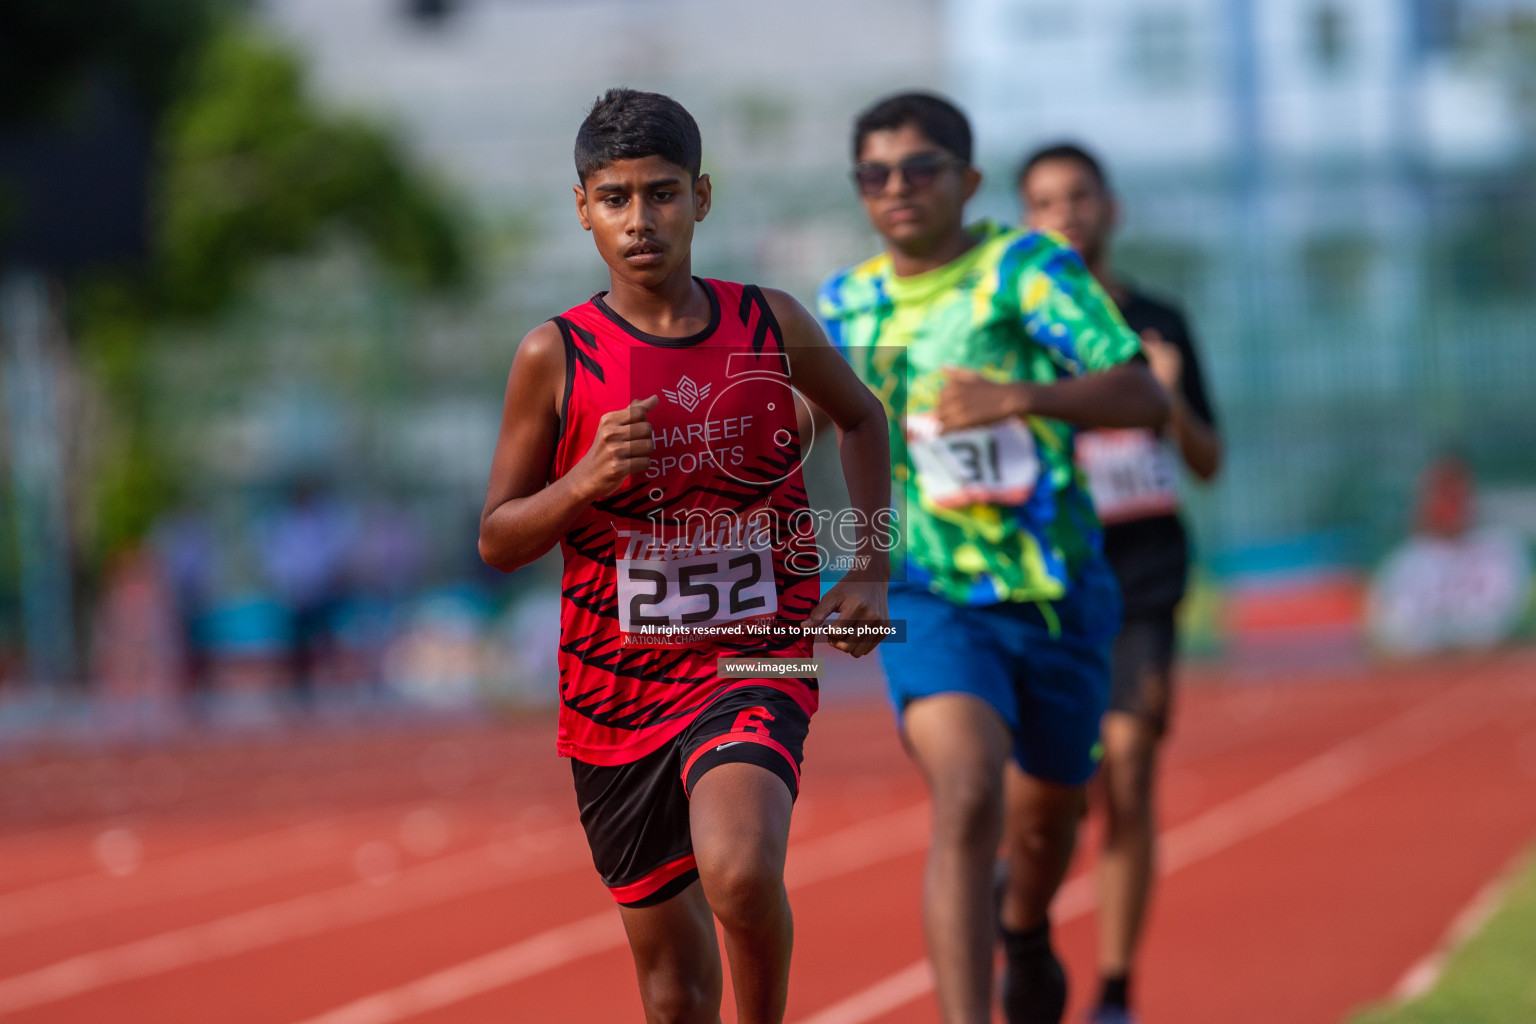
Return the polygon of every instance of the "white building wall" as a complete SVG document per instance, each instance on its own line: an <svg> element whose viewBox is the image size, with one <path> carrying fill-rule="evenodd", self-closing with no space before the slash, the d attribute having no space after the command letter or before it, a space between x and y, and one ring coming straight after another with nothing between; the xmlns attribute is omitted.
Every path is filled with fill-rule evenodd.
<svg viewBox="0 0 1536 1024"><path fill-rule="evenodd" d="M1135 169L1208 167L1238 161L1249 101L1262 159L1282 164L1374 162L1407 155L1456 166L1505 162L1529 144L1516 103L1519 50L1507 37L1510 17L1536 15L1536 0L1462 0L1459 17L1469 52L1425 52L1415 43L1415 0L991 0L948 0L948 74L958 97L974 115L986 154L994 161L1048 139L1072 137L1088 141L1117 166ZM1239 59L1251 51L1253 96L1241 95ZM1246 11L1253 37L1246 42L1236 33Z"/></svg>
<svg viewBox="0 0 1536 1024"><path fill-rule="evenodd" d="M1265 0L1257 5L1255 22L1259 56L1260 121L1266 150L1280 160L1370 160L1392 156L1404 128L1394 104L1406 85L1404 68L1409 28L1408 5L1398 0Z"/></svg>
<svg viewBox="0 0 1536 1024"><path fill-rule="evenodd" d="M1087 141L1116 162L1156 165L1208 163L1221 157L1226 141L1219 0L1082 0L1069 4L1040 0L955 0L950 4L949 67L956 94L974 117L984 162L1010 162L1025 150L1052 140L1069 138Z"/></svg>
<svg viewBox="0 0 1536 1024"><path fill-rule="evenodd" d="M855 112L886 90L940 84L942 69L939 0L776 0L772 3L724 3L717 0L561 0L554 2L459 0L439 24L425 25L405 16L402 0L263 0L261 13L276 30L308 56L316 87L331 102L378 113L399 124L422 150L482 197L518 200L531 183L569 182L573 134L594 98L615 84L668 92L684 103L701 123L707 165L788 170L847 165L848 130Z"/></svg>

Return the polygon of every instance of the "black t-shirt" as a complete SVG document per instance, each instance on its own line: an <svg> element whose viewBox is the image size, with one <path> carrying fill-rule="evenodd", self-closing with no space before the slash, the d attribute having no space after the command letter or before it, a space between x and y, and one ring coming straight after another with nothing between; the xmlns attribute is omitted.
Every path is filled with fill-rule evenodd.
<svg viewBox="0 0 1536 1024"><path fill-rule="evenodd" d="M1105 527L1105 553L1119 580L1127 613L1153 611L1176 604L1184 595L1189 557L1189 541L1180 516L1166 513L1114 523ZM1217 423L1205 390L1200 364L1185 320L1176 308L1131 290L1119 308L1128 325L1138 333L1155 329L1165 340L1177 346L1183 356L1180 388L1184 401L1192 413L1214 427Z"/></svg>

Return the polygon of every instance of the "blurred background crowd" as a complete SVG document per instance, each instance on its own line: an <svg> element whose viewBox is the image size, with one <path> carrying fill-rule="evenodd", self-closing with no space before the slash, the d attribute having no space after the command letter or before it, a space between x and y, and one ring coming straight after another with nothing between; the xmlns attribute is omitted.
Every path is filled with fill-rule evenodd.
<svg viewBox="0 0 1536 1024"><path fill-rule="evenodd" d="M1075 140L1103 156L1125 212L1116 253L1125 276L1189 309L1227 436L1229 469L1219 486L1189 495L1200 570L1185 611L1193 653L1260 670L1496 644L1536 632L1528 569L1536 516L1536 0L782 0L772 5L650 0L10 0L0 14L0 466L0 729L68 719L167 729L183 721L545 705L553 700L558 573L548 560L505 578L480 565L473 542L508 363L527 329L605 286L605 271L571 213L571 136L600 90L619 83L673 94L700 120L717 206L698 234L697 271L787 288L808 303L823 275L877 249L847 178L852 116L884 92L920 86L948 93L973 115L987 184L972 213L1015 222L1014 168L1032 147ZM836 503L834 467L812 462L813 497Z"/></svg>

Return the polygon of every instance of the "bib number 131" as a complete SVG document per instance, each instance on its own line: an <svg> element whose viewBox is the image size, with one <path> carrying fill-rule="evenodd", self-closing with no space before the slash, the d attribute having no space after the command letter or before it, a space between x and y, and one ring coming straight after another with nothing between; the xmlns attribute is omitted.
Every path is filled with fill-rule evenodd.
<svg viewBox="0 0 1536 1024"><path fill-rule="evenodd" d="M620 622L622 633L642 634L655 627L691 627L705 629L745 619L769 615L777 611L777 591L770 548L731 549L670 559L617 559Z"/></svg>
<svg viewBox="0 0 1536 1024"><path fill-rule="evenodd" d="M958 507L978 503L1016 505L1029 500L1039 475L1039 463L1032 434L1024 423L1013 418L983 427L941 433L936 417L910 414L907 421L908 447L921 490L928 501L939 507Z"/></svg>

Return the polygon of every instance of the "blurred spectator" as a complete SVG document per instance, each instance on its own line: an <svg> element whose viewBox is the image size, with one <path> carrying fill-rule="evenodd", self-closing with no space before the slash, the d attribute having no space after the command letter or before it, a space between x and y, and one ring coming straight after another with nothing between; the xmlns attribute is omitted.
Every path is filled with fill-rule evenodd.
<svg viewBox="0 0 1536 1024"><path fill-rule="evenodd" d="M123 595L146 592L145 572L151 572L158 596L168 693L191 695L211 718L230 724L276 724L286 719L282 693L344 713L349 702L383 696L417 706L459 710L487 703L545 707L556 699L553 650L546 641L558 631L559 588L532 571L511 581L497 574L492 588L444 563L423 520L410 506L377 495L345 503L314 479L305 479L250 519L236 516L218 526L206 509L182 508L161 519L147 549L113 569L101 621L124 622L139 605ZM123 628L103 626L100 671L112 673L114 692L130 692L136 687L123 681L134 662L122 649ZM505 609L497 595L516 595Z"/></svg>
<svg viewBox="0 0 1536 1024"><path fill-rule="evenodd" d="M422 526L412 515L395 506L380 502L364 506L350 546L348 575L357 591L381 599L398 600L416 592L421 584L428 552L427 540Z"/></svg>
<svg viewBox="0 0 1536 1024"><path fill-rule="evenodd" d="M1416 514L1416 532L1423 535L1453 540L1463 537L1474 525L1475 487L1470 471L1460 459L1454 456L1445 456L1430 464L1423 475Z"/></svg>
<svg viewBox="0 0 1536 1024"><path fill-rule="evenodd" d="M1507 638L1518 623L1530 598L1531 568L1527 551L1519 537L1506 529L1476 524L1475 483L1467 466L1458 458L1446 455L1430 465L1422 477L1414 534L1384 562L1372 586L1369 615L1372 633L1379 646L1390 653L1410 655L1448 649L1490 647Z"/></svg>
<svg viewBox="0 0 1536 1024"><path fill-rule="evenodd" d="M355 695L380 687L384 679L385 656L423 582L429 552L426 533L416 518L397 506L380 501L362 506L348 540L345 594L333 621L332 675Z"/></svg>
<svg viewBox="0 0 1536 1024"><path fill-rule="evenodd" d="M384 680L391 691L417 703L442 707L468 707L478 702L485 672L486 648L482 641L487 615L479 594L469 588L451 588L431 594L421 600L390 645L383 663Z"/></svg>
<svg viewBox="0 0 1536 1024"><path fill-rule="evenodd" d="M92 676L109 708L138 717L163 718L170 711L180 693L183 645L175 596L151 549L137 548L119 555L110 563L93 622L91 655Z"/></svg>
<svg viewBox="0 0 1536 1024"><path fill-rule="evenodd" d="M557 583L532 583L497 621L490 635L486 680L490 699L499 704L514 707L554 707L558 702L558 644L561 610L561 593Z"/></svg>
<svg viewBox="0 0 1536 1024"><path fill-rule="evenodd" d="M161 523L154 532L152 545L174 600L181 651L181 669L188 693L195 697L206 696L210 685L208 648L203 629L214 600L219 554L217 539L206 517L198 511L185 508Z"/></svg>
<svg viewBox="0 0 1536 1024"><path fill-rule="evenodd" d="M313 482L305 481L296 486L291 499L259 532L258 552L262 574L287 610L290 618L289 654L290 684L301 699L313 699L318 673L333 649L337 611L345 591L350 532L344 509Z"/></svg>

